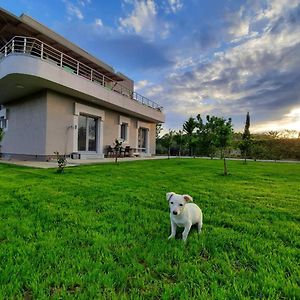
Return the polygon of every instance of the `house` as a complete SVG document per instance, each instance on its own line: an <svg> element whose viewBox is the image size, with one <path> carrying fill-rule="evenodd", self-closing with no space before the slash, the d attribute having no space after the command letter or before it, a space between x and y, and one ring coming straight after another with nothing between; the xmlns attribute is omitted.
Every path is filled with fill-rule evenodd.
<svg viewBox="0 0 300 300"><path fill-rule="evenodd" d="M103 158L107 147L112 145L116 138L123 140L123 146L129 145L135 152L145 156L155 155L156 141L156 124L164 121L164 115L160 105L134 91L134 81L122 74L116 71L111 67L25 14L17 17L0 8L0 127L4 128L5 134L1 146L2 157L6 158L47 160L52 157L55 151L66 155L83 159L90 158Z"/></svg>

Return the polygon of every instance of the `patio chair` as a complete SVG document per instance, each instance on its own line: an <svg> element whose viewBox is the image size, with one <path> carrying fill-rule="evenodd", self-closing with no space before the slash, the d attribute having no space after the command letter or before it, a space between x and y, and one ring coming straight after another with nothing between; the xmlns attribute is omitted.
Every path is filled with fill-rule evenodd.
<svg viewBox="0 0 300 300"><path fill-rule="evenodd" d="M108 146L106 152L106 156L108 157L112 157L114 154L114 149L110 146Z"/></svg>
<svg viewBox="0 0 300 300"><path fill-rule="evenodd" d="M130 157L131 155L131 147L130 146L126 146L125 149L124 156Z"/></svg>

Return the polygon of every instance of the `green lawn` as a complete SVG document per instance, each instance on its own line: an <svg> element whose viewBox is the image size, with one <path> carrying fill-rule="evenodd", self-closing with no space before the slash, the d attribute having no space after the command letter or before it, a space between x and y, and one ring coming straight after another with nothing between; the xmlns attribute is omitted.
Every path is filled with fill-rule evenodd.
<svg viewBox="0 0 300 300"><path fill-rule="evenodd" d="M300 299L299 247L300 243L300 164L266 163L251 162L245 165L238 161L228 162L230 176L222 177L222 160L176 159L173 160L143 161L115 164L103 164L70 168L66 169L65 174L57 174L54 169L44 170L0 164L0 299L220 299ZM167 241L170 231L168 204L164 194L170 191L190 194L202 209L204 216L203 232L198 236L196 229L192 230L185 246L180 239Z"/></svg>

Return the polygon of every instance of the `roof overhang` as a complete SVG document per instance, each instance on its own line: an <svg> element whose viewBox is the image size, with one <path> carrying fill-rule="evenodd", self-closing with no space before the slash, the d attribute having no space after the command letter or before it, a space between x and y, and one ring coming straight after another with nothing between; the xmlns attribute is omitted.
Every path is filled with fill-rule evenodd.
<svg viewBox="0 0 300 300"><path fill-rule="evenodd" d="M0 48L6 44L11 39L15 36L25 36L37 38L42 41L66 54L83 63L116 81L122 81L128 78L120 73L116 73L113 68L102 61L91 55L82 49L61 36L45 26L28 16L24 14L18 17L1 8L0 9Z"/></svg>

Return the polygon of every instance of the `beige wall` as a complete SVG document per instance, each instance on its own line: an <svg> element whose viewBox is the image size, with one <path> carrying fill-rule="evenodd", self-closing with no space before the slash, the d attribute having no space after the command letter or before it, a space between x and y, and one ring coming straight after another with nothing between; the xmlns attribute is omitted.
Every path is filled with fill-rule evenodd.
<svg viewBox="0 0 300 300"><path fill-rule="evenodd" d="M73 152L73 130L74 108L74 100L70 97L50 91L47 91L47 108L46 131L46 155L53 155L55 151L57 151L62 154L69 154Z"/></svg>
<svg viewBox="0 0 300 300"><path fill-rule="evenodd" d="M150 153L153 155L155 155L156 151L156 124L153 124L153 122L150 126L149 134L150 148Z"/></svg>
<svg viewBox="0 0 300 300"><path fill-rule="evenodd" d="M105 155L107 145L113 145L115 138L120 138L120 120L124 119L129 121L129 140L126 144L133 148L137 148L138 126L149 128L150 154L155 154L155 124L139 120L137 118L114 111L106 109L100 106L90 104L84 101L49 90L42 93L30 97L17 102L11 103L8 107L8 129L3 142L2 152L6 153L36 155L53 156L55 151L57 151L62 154L70 154L77 151L77 135L76 124L78 117L75 107L76 102L78 107L84 107L89 110L91 115L93 115L93 111L98 112L97 116L101 116L102 124L103 128L101 129L103 150Z"/></svg>
<svg viewBox="0 0 300 300"><path fill-rule="evenodd" d="M42 92L37 94L36 94L5 106L8 111L7 115L8 123L8 127L2 142L2 153L30 155L45 155L46 127L46 92Z"/></svg>

